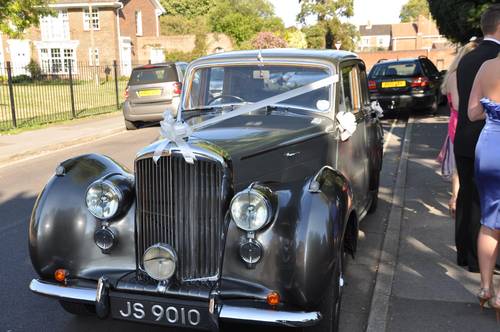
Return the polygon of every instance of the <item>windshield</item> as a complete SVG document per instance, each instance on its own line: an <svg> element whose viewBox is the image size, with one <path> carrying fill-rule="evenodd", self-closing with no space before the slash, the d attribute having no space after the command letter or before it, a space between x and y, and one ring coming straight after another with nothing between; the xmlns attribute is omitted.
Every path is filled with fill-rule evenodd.
<svg viewBox="0 0 500 332"><path fill-rule="evenodd" d="M396 77L410 77L419 75L421 71L418 62L406 62L401 63L389 63L376 65L372 70L371 78Z"/></svg>
<svg viewBox="0 0 500 332"><path fill-rule="evenodd" d="M225 105L234 105L246 103L254 103L289 91L330 76L329 69L322 67L314 67L299 65L227 65L229 66L206 67L197 69L191 77L191 84L185 85L190 87L186 94L184 105L184 109L192 109L207 108ZM280 105L326 111L325 104L329 105L330 97L330 87L325 87L282 101Z"/></svg>

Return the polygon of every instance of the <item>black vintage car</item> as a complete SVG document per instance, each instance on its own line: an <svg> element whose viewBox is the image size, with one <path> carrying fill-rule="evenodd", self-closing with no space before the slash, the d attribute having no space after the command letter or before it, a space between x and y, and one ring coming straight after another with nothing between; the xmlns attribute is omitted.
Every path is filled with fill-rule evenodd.
<svg viewBox="0 0 500 332"><path fill-rule="evenodd" d="M29 244L32 263L39 276L29 284L32 292L58 299L65 310L77 314L96 313L99 317L218 331L220 322L231 321L294 327L312 331L334 331L337 327L343 281L344 255L355 253L359 223L366 213L376 208L382 157L382 132L377 113L370 105L364 64L355 54L341 51L268 50L226 53L208 56L191 63L187 71L177 119L166 113L161 129L163 138L137 153L134 173L105 156L92 154L76 157L62 162L36 201L29 228Z"/></svg>
<svg viewBox="0 0 500 332"><path fill-rule="evenodd" d="M440 90L443 76L429 58L422 56L417 58L393 60L381 60L373 66L368 77L368 84L372 101L378 101L384 110L390 110L406 108L420 110L428 110L432 113L437 113L438 105L443 102L443 97Z"/></svg>

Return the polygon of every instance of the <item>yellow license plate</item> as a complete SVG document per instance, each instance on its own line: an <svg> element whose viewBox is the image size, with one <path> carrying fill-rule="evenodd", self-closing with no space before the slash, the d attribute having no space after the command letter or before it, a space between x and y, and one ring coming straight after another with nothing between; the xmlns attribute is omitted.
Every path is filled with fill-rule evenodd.
<svg viewBox="0 0 500 332"><path fill-rule="evenodd" d="M160 96L162 91L161 89L149 89L145 90L141 90L137 92L137 95L140 97Z"/></svg>
<svg viewBox="0 0 500 332"><path fill-rule="evenodd" d="M388 88L401 87L405 87L406 85L406 81L391 81L387 82L382 82L382 88Z"/></svg>

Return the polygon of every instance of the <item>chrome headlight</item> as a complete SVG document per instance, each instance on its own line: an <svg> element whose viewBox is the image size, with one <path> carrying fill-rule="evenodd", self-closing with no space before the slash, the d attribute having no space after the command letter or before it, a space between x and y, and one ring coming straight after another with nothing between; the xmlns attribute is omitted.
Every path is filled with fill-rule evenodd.
<svg viewBox="0 0 500 332"><path fill-rule="evenodd" d="M105 180L97 180L88 187L86 194L86 205L91 214L100 219L108 219L113 217L117 212L123 195L120 189L115 185L109 181Z"/></svg>
<svg viewBox="0 0 500 332"><path fill-rule="evenodd" d="M159 243L149 247L145 252L143 256L143 264L145 272L152 278L158 281L164 281L170 279L174 274L176 269L177 261L177 257L175 252L173 248L165 244Z"/></svg>
<svg viewBox="0 0 500 332"><path fill-rule="evenodd" d="M270 201L258 190L251 188L252 189L247 189L236 194L232 200L230 206L230 210L232 218L238 227L246 231L255 231L260 229L270 222L272 215L272 209Z"/></svg>

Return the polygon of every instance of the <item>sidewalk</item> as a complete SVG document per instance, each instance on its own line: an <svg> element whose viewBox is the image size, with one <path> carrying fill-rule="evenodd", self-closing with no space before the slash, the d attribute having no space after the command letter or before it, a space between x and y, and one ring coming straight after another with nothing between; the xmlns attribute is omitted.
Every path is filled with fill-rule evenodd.
<svg viewBox="0 0 500 332"><path fill-rule="evenodd" d="M72 146L115 134L120 132L125 131L122 112L116 112L110 114L71 121L63 124L55 124L41 129L25 131L18 134L10 135L0 135L0 166L10 163L14 161L28 158L32 156L61 149L65 147Z"/></svg>
<svg viewBox="0 0 500 332"><path fill-rule="evenodd" d="M398 255L392 288L389 292L389 309L386 326L388 331L491 331L500 329L496 322L494 311L489 309L481 312L475 296L479 286L479 274L471 273L455 264L456 258L454 243L454 221L449 215L447 206L450 184L444 181L438 172L436 157L446 134L447 116L438 117L417 117L414 121L409 148L407 171Z"/></svg>

